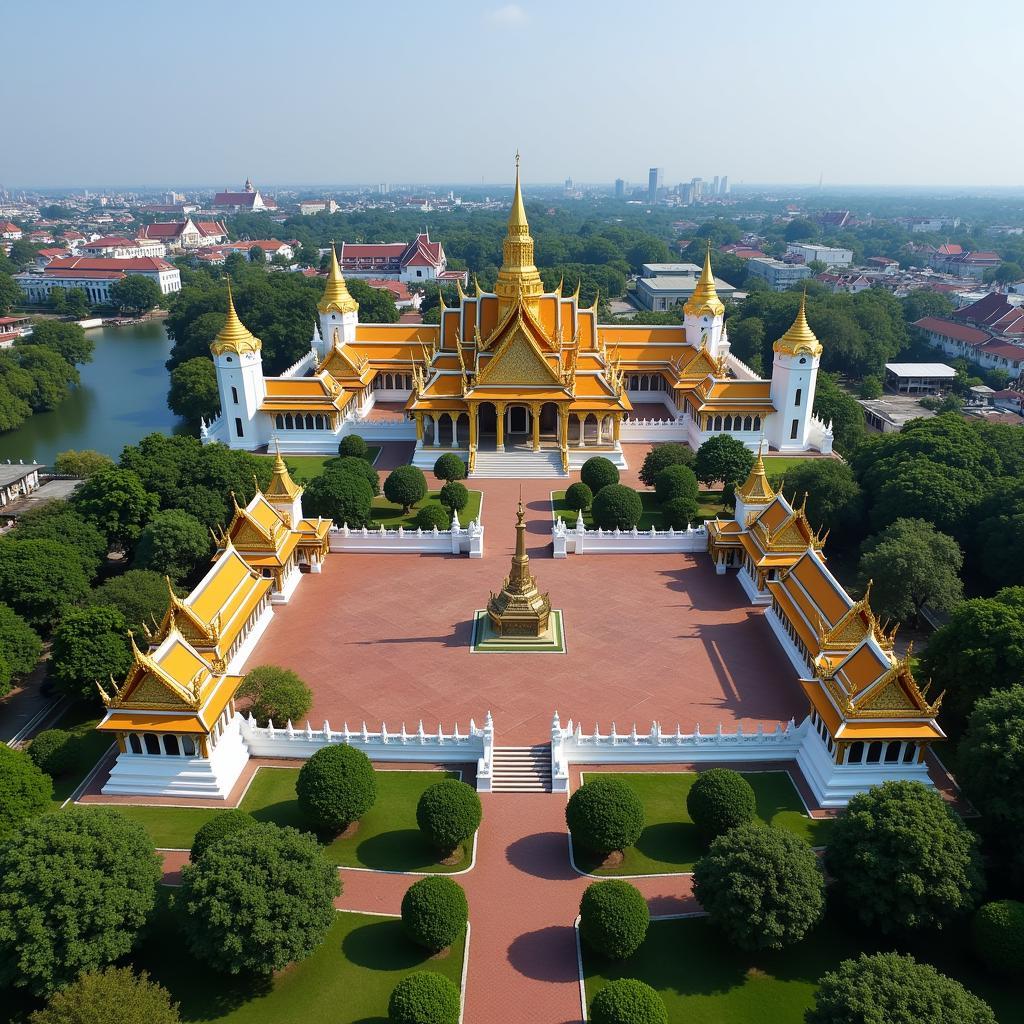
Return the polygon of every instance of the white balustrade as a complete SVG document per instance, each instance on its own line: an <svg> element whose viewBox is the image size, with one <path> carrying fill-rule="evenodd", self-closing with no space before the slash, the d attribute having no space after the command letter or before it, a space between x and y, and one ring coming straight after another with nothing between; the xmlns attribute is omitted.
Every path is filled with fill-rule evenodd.
<svg viewBox="0 0 1024 1024"><path fill-rule="evenodd" d="M467 554L472 558L483 557L484 531L483 524L476 520L472 521L465 527L461 526L456 515L449 530L441 530L434 526L431 530L399 528L388 531L383 525L378 528L350 528L346 523L339 527L332 527L328 534L329 548L331 552L362 552L406 554L416 553Z"/></svg>
<svg viewBox="0 0 1024 1024"><path fill-rule="evenodd" d="M556 519L552 529L553 557L564 558L569 554L600 553L653 553L676 552L702 552L707 550L707 532L704 526L662 530L651 529L642 531L635 527L630 530L620 530L586 529L581 512L577 517L575 526L569 528L560 517Z"/></svg>

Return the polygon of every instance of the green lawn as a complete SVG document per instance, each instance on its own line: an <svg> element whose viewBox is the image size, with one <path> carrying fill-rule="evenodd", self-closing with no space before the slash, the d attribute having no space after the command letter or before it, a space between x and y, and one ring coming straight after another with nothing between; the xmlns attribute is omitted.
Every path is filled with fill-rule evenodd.
<svg viewBox="0 0 1024 1024"><path fill-rule="evenodd" d="M308 483L311 479L321 473L327 463L338 457L336 453L332 455L309 456L285 455L285 461L290 474L295 482L302 484ZM368 445L367 460L372 464L376 459L380 451L380 446ZM268 457L276 457L273 455L268 453Z"/></svg>
<svg viewBox="0 0 1024 1024"><path fill-rule="evenodd" d="M802 465L807 461L807 457L764 456L765 471L769 477L784 473L788 470L796 466Z"/></svg>
<svg viewBox="0 0 1024 1024"><path fill-rule="evenodd" d="M642 531L648 531L653 527L659 530L664 529L660 506L654 491L641 491L639 493L643 507L643 512L637 528ZM701 491L698 500L698 519L714 518L722 514L721 491ZM565 501L565 491L553 491L552 496L552 519L560 517L570 526L576 525L577 512L569 508ZM583 512L584 523L587 529L595 529L590 509Z"/></svg>
<svg viewBox="0 0 1024 1024"><path fill-rule="evenodd" d="M349 838L328 840L325 850L328 860L341 866L396 871L452 872L468 868L473 841L466 844L465 857L459 864L448 866L436 863L436 852L423 838L416 824L415 810L420 796L427 787L444 778L459 777L456 773L414 771L377 771L377 801L364 817L356 834ZM258 819L310 831L315 831L300 809L295 796L295 784L299 769L262 767L257 772L240 806ZM222 812L218 809L122 805L119 810L144 825L159 848L190 849L195 832L214 816Z"/></svg>
<svg viewBox="0 0 1024 1024"><path fill-rule="evenodd" d="M71 796L74 791L94 767L114 741L110 734L98 733L95 728L100 719L90 706L76 705L63 716L54 726L72 734L74 754L68 772L54 779L53 794L54 807L58 807Z"/></svg>
<svg viewBox="0 0 1024 1024"><path fill-rule="evenodd" d="M383 525L387 528L392 529L401 526L415 529L415 518L418 510L427 505L440 506L439 491L429 491L426 497L412 507L411 513L407 516L403 514L401 506L391 504L382 494L373 500L372 516L376 526ZM482 498L482 491L469 490L469 503L459 514L459 521L463 527L479 517Z"/></svg>
<svg viewBox="0 0 1024 1024"><path fill-rule="evenodd" d="M631 958L612 963L584 949L583 961L588 1003L609 980L625 977L643 980L659 991L667 1007L670 1024L802 1024L804 1011L812 1005L817 979L844 959L884 948L850 922L848 916L834 912L801 943L785 951L751 954L738 950L721 936L707 918L668 919L652 921L644 944ZM997 981L980 969L965 946L965 929L952 929L924 937L903 950L956 978L992 1005L1001 1024L1019 1024L1024 1018L1024 986L1018 977L1011 983Z"/></svg>
<svg viewBox="0 0 1024 1024"><path fill-rule="evenodd" d="M217 973L188 953L171 908L164 907L157 913L151 933L132 958L134 965L168 988L174 1001L180 1002L182 1021L227 1024L310 1024L315 1021L336 1024L386 1024L388 999L396 983L411 972L424 969L442 974L460 986L465 944L460 940L443 959L431 959L406 938L399 919L340 911L324 942L310 957L265 980L247 974L229 975Z"/></svg>
<svg viewBox="0 0 1024 1024"><path fill-rule="evenodd" d="M687 813L686 796L698 773L588 773L584 775L585 780L598 774L611 775L628 785L641 799L645 813L645 827L637 844L626 852L623 863L612 868L601 868L582 851L574 849L574 859L581 870L601 875L653 874L690 871L706 847ZM813 819L808 816L788 774L782 771L743 773L755 791L758 818L796 834L815 846L824 846L832 819Z"/></svg>

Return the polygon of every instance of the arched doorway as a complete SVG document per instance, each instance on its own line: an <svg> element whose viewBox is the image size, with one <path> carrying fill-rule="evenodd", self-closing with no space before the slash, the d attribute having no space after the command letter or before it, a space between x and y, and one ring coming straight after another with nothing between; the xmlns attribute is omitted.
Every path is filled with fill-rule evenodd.
<svg viewBox="0 0 1024 1024"><path fill-rule="evenodd" d="M488 446L492 448L496 445L497 424L497 411L495 405L489 402L481 402L478 408L478 443L480 447Z"/></svg>
<svg viewBox="0 0 1024 1024"><path fill-rule="evenodd" d="M522 440L523 436L529 434L531 429L531 413L528 406L521 404L510 404L505 411L506 420L505 425L507 434L513 441Z"/></svg>
<svg viewBox="0 0 1024 1024"><path fill-rule="evenodd" d="M540 411L540 433L542 438L551 439L557 439L559 427L558 407L557 403L549 402L543 404Z"/></svg>

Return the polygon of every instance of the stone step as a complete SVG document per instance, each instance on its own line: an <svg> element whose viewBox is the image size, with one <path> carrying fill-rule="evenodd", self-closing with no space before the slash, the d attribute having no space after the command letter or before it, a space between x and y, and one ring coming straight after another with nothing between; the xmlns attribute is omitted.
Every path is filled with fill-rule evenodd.
<svg viewBox="0 0 1024 1024"><path fill-rule="evenodd" d="M492 776L492 792L551 792L551 753L549 744L540 746L496 747L493 753Z"/></svg>
<svg viewBox="0 0 1024 1024"><path fill-rule="evenodd" d="M501 452L487 451L477 452L473 471L470 476L476 478L549 478L564 477L560 452L548 449L537 452L516 450Z"/></svg>

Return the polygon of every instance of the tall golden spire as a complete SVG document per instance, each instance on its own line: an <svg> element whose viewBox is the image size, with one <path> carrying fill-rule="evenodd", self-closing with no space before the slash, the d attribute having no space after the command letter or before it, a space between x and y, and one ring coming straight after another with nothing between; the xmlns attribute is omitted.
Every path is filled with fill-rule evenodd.
<svg viewBox="0 0 1024 1024"><path fill-rule="evenodd" d="M524 508L520 495L517 512L515 553L512 558L510 571L500 592L496 594L492 593L487 606L487 611L491 624L498 635L504 637L541 637L547 632L551 608L548 596L540 593L529 567L529 558L526 548L526 530Z"/></svg>
<svg viewBox="0 0 1024 1024"><path fill-rule="evenodd" d="M280 450L279 441L276 445L276 452L273 470L272 479L265 493L265 497L269 499L280 498L292 499L298 494L302 494L303 488L292 480Z"/></svg>
<svg viewBox="0 0 1024 1024"><path fill-rule="evenodd" d="M330 264L326 288L318 305L319 313L326 314L332 312L349 313L358 311L358 303L352 297L348 290L338 262L335 247L332 240L330 247Z"/></svg>
<svg viewBox="0 0 1024 1024"><path fill-rule="evenodd" d="M756 460L745 482L735 492L736 496L748 504L768 504L777 496L768 481L762 456L763 441L759 446Z"/></svg>
<svg viewBox="0 0 1024 1024"><path fill-rule="evenodd" d="M696 316L711 315L712 317L724 315L724 306L717 294L711 267L711 243L709 238L706 251L703 269L694 291L687 301L684 306L684 313Z"/></svg>
<svg viewBox="0 0 1024 1024"><path fill-rule="evenodd" d="M211 351L216 357L228 351L238 354L260 352L262 345L261 340L256 337L243 325L238 316L234 306L230 279L228 285L228 307L225 325L217 335L211 345Z"/></svg>
<svg viewBox="0 0 1024 1024"><path fill-rule="evenodd" d="M515 185L512 204L507 224L507 232L503 244L503 263L498 275L495 291L499 299L499 318L505 314L520 299L536 316L539 298L543 293L543 286L539 272L534 263L534 242L530 233L523 200L520 180L519 155L517 151Z"/></svg>
<svg viewBox="0 0 1024 1024"><path fill-rule="evenodd" d="M819 341L810 327L806 315L806 290L801 298L797 315L794 322L781 338L774 343L773 348L776 353L780 353L793 355L806 354L813 356L820 356L823 350Z"/></svg>

